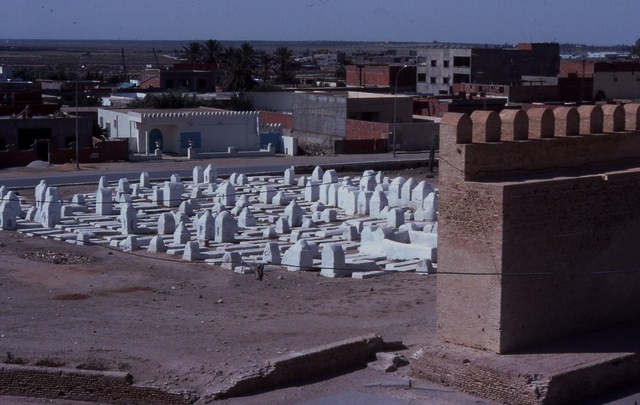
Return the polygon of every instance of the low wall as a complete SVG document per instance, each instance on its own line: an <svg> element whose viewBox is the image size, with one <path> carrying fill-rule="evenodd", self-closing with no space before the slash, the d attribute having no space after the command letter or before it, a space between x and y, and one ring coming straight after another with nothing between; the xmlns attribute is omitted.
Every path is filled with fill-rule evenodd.
<svg viewBox="0 0 640 405"><path fill-rule="evenodd" d="M322 346L299 352L295 352L269 361L267 366L252 374L242 377L226 388L210 395L212 398L219 399L243 395L267 389L272 389L338 372L345 372L359 366L361 367L374 358L376 353L383 350L384 344L383 339L376 334L352 339L345 340Z"/></svg>
<svg viewBox="0 0 640 405"><path fill-rule="evenodd" d="M128 145L128 141L124 140L110 140L97 142L95 147L88 148L84 147L79 150L79 159L81 163L91 163L113 161L129 161ZM36 149L29 150L22 150L0 151L0 168L15 167L25 166L39 158ZM63 164L75 161L76 157L76 151L74 147L69 148L55 149L49 151L49 163L56 164Z"/></svg>
<svg viewBox="0 0 640 405"><path fill-rule="evenodd" d="M40 367L12 365L0 365L0 395L9 396L24 396L95 402L103 402L117 404L189 404L195 402L196 398L192 393L173 393L165 392L156 388L132 385L133 378L130 374L123 372L97 371Z"/></svg>
<svg viewBox="0 0 640 405"><path fill-rule="evenodd" d="M110 140L106 141L97 142L95 148L80 148L79 153L79 159L81 163L92 163L112 161L129 161L128 140ZM76 152L74 147L68 148L51 150L49 162L53 164L63 164L76 160Z"/></svg>
<svg viewBox="0 0 640 405"><path fill-rule="evenodd" d="M349 154L372 153L385 153L389 151L388 139L362 139L360 140L336 140L334 143L334 149L336 154Z"/></svg>
<svg viewBox="0 0 640 405"><path fill-rule="evenodd" d="M16 167L25 166L31 162L37 160L37 152L32 149L30 150L2 151L0 151L0 168Z"/></svg>

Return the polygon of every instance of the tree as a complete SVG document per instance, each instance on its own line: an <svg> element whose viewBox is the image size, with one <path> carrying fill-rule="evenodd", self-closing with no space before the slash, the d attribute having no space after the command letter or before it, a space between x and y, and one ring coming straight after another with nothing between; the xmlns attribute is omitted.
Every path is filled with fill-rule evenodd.
<svg viewBox="0 0 640 405"><path fill-rule="evenodd" d="M256 84L252 74L252 67L249 58L247 58L246 49L230 47L225 50L223 58L225 69L225 75L223 79L223 87L228 90L232 91L249 90Z"/></svg>
<svg viewBox="0 0 640 405"><path fill-rule="evenodd" d="M230 100L230 106L231 110L236 111L253 111L253 102L244 91L239 91L238 93L233 95Z"/></svg>
<svg viewBox="0 0 640 405"><path fill-rule="evenodd" d="M258 52L257 57L259 63L260 69L261 78L264 83L268 83L272 70L272 65L273 59L270 54L262 50Z"/></svg>
<svg viewBox="0 0 640 405"><path fill-rule="evenodd" d="M224 51L224 48L220 42L216 40L210 39L205 41L203 45L204 60L206 63L215 64L219 62L220 58Z"/></svg>
<svg viewBox="0 0 640 405"><path fill-rule="evenodd" d="M287 47L278 47L274 52L274 56L279 67L280 74L288 71L289 63L294 53Z"/></svg>
<svg viewBox="0 0 640 405"><path fill-rule="evenodd" d="M635 43L631 48L630 53L635 56L640 57L640 38L638 38Z"/></svg>
<svg viewBox="0 0 640 405"><path fill-rule="evenodd" d="M252 69L257 65L257 54L252 44L245 42L240 45L239 49L241 53L242 57L249 68Z"/></svg>
<svg viewBox="0 0 640 405"><path fill-rule="evenodd" d="M199 103L195 96L186 94L179 92L169 91L169 92L156 95L152 94L147 94L143 100L134 100L128 104L128 108L154 108L158 109L177 108L187 108L199 106Z"/></svg>
<svg viewBox="0 0 640 405"><path fill-rule="evenodd" d="M278 47L274 52L274 57L279 68L278 76L277 81L280 83L292 83L296 77L288 71L290 61L294 53L287 47Z"/></svg>
<svg viewBox="0 0 640 405"><path fill-rule="evenodd" d="M203 48L201 44L197 42L190 42L188 45L183 47L182 51L185 58L187 59L188 63L196 64L201 62L203 52Z"/></svg>
<svg viewBox="0 0 640 405"><path fill-rule="evenodd" d="M337 80L342 80L343 82L346 78L346 69L344 65L341 64L336 67L335 74Z"/></svg>

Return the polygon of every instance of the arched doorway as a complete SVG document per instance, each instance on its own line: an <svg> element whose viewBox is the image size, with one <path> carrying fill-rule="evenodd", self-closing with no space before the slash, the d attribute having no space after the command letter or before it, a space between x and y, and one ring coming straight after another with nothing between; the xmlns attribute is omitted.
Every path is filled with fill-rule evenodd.
<svg viewBox="0 0 640 405"><path fill-rule="evenodd" d="M162 143L163 139L163 135L161 130L154 128L149 132L148 139L148 146L147 146L149 153L153 153L156 149L157 148L162 149L163 147Z"/></svg>

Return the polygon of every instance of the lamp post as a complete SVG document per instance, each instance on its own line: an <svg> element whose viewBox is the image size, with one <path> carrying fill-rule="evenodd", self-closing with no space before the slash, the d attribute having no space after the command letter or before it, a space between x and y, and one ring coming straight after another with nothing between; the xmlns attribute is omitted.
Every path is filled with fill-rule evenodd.
<svg viewBox="0 0 640 405"><path fill-rule="evenodd" d="M79 160L79 122L78 117L79 113L78 96L78 82L79 78L76 76L75 91L75 105L76 109L75 114L75 151L76 169L78 170L80 169Z"/></svg>
<svg viewBox="0 0 640 405"><path fill-rule="evenodd" d="M76 76L75 89L75 130L75 151L76 169L80 171L79 156L79 95L78 88L79 76L80 75ZM81 65L81 71L86 67Z"/></svg>
<svg viewBox="0 0 640 405"><path fill-rule="evenodd" d="M397 110L397 93L398 79L400 72L404 69L408 67L408 65L403 65L396 73L394 91L394 100L393 123L393 135L392 139L393 145L392 147L393 151L393 157L396 158L396 132Z"/></svg>

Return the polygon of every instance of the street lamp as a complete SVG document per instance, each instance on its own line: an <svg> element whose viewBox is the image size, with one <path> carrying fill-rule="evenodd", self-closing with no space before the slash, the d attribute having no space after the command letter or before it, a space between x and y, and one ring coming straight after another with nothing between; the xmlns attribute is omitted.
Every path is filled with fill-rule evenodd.
<svg viewBox="0 0 640 405"><path fill-rule="evenodd" d="M79 113L78 98L78 82L79 78L76 76L75 91L75 104L76 109L75 114L75 151L76 169L78 170L80 169L79 160L79 124L78 117Z"/></svg>
<svg viewBox="0 0 640 405"><path fill-rule="evenodd" d="M75 143L75 151L76 169L80 171L79 156L79 90L78 92L79 73L76 77L75 86ZM81 72L85 67L83 64L81 67Z"/></svg>
<svg viewBox="0 0 640 405"><path fill-rule="evenodd" d="M403 65L396 73L394 91L394 100L393 123L393 136L392 140L393 144L393 157L396 158L396 132L397 110L397 95L398 79L400 72L404 69L408 67L408 65Z"/></svg>

